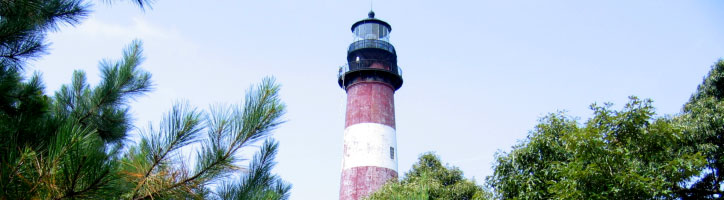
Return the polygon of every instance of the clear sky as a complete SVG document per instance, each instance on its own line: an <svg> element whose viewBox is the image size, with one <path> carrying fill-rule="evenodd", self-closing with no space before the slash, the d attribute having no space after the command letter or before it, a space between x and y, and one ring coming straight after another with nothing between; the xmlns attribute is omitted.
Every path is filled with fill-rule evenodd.
<svg viewBox="0 0 724 200"><path fill-rule="evenodd" d="M511 146L524 139L540 117L547 113L563 110L584 120L591 116L588 106L595 102L613 102L618 109L632 95L653 99L659 115L677 114L713 63L724 56L724 1L572 1L374 1L375 16L392 24L391 41L396 47L405 83L395 95L400 176L405 173L423 152L435 151L445 162L463 169L466 177L474 178L481 184L490 173L496 151L509 151ZM336 83L338 67L346 62L346 48L352 40L350 25L365 17L370 8L370 1L293 1L289 0L253 1L214 1L158 0L150 10L142 11L130 3L120 2L109 5L97 0L92 14L77 27L65 26L47 37L52 44L48 55L32 63L28 70L42 72L49 94L69 82L74 69L86 70L90 83L99 81L97 64L102 59L118 59L124 47L136 38L144 42L146 61L141 67L152 73L156 91L131 103L136 126L145 128L149 122L157 123L176 100L186 100L203 109L215 103L236 103L241 101L245 90L265 76L275 76L282 85L281 96L288 106L286 121L273 135L281 143L275 172L293 184L292 199L337 199L341 167L345 93Z"/></svg>

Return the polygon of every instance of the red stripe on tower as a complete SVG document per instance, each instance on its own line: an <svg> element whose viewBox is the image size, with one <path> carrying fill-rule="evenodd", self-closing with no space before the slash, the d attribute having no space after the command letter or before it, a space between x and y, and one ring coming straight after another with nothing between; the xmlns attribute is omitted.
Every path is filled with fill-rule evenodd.
<svg viewBox="0 0 724 200"><path fill-rule="evenodd" d="M345 127L360 123L374 123L383 124L395 128L394 103L394 89L389 84L378 82L360 82L353 85L348 86L347 93L347 97L346 122Z"/></svg>
<svg viewBox="0 0 724 200"><path fill-rule="evenodd" d="M374 13L370 12L369 17L355 23L351 28L356 40L350 45L347 58L348 64L340 69L338 83L347 93L347 99L346 120L344 134L344 148L340 189L340 199L360 199L369 195L391 180L397 180L397 154L394 103L394 92L402 86L402 78L398 67L395 49L389 42L390 24L374 18Z"/></svg>

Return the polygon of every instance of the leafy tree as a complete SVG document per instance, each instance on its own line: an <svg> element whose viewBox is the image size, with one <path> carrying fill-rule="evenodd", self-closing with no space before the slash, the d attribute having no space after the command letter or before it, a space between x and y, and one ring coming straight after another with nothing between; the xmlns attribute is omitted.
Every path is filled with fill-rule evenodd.
<svg viewBox="0 0 724 200"><path fill-rule="evenodd" d="M684 185L675 188L675 192L685 199L716 199L724 197L724 159L724 119L724 86L724 60L719 60L704 79L690 99L684 106L683 113L680 117L680 122L686 127L684 137L685 151L702 153L706 159L706 164L705 169L701 173L694 177L690 184Z"/></svg>
<svg viewBox="0 0 724 200"><path fill-rule="evenodd" d="M494 167L494 175L486 178L487 184L493 188L498 199L552 199L553 195L547 188L546 182L550 180L560 180L560 174L553 168L558 165L562 165L570 159L571 155L566 150L562 140L564 135L569 134L579 129L577 123L573 120L562 115L562 113L555 113L541 119L539 124L535 128L529 135L526 141L513 147L513 151L509 153L496 156L497 161Z"/></svg>
<svg viewBox="0 0 724 200"><path fill-rule="evenodd" d="M667 117L656 117L650 100L641 100L633 96L621 111L611 110L611 103L603 106L591 105L595 115L581 126L576 120L561 113L550 114L542 119L525 141L513 147L511 152L498 154L494 169L494 175L487 177L487 184L494 189L496 198L505 199L674 199L679 197L676 192L678 187L687 184L689 178L701 172L705 164L705 157L698 152L682 151L681 138L685 138L684 127Z"/></svg>
<svg viewBox="0 0 724 200"><path fill-rule="evenodd" d="M368 197L368 199L454 199L458 200L473 199L490 199L490 194L485 191L473 181L465 179L462 171L455 167L444 166L441 162L438 156L431 153L426 153L420 156L419 160L405 176L401 181L394 181L386 184L380 189Z"/></svg>
<svg viewBox="0 0 724 200"><path fill-rule="evenodd" d="M278 144L270 139L265 142L248 168L243 165L241 152L256 149L251 146L269 137L271 131L280 124L285 107L278 97L279 86L269 77L258 86L249 90L242 105L216 108L207 113L183 104L176 104L156 129L149 127L138 144L128 146L127 136L132 128L128 111L130 100L151 90L150 75L139 67L143 60L141 42L135 41L125 50L121 61L101 61L102 80L95 88L86 83L85 72L75 71L70 85L65 85L51 97L44 95L42 82L37 74L25 82L22 73L26 60L37 58L45 52L44 36L46 32L63 23L75 25L88 13L88 2L80 0L17 0L13 1L0 1L0 153L0 199L178 199L223 198L211 192L213 184L225 184L220 180L241 173L241 180L218 191L223 194L245 194L249 197L269 199L287 199L290 185L270 173ZM180 149L200 147L195 162L185 162ZM147 0L133 0L142 8L149 5Z"/></svg>

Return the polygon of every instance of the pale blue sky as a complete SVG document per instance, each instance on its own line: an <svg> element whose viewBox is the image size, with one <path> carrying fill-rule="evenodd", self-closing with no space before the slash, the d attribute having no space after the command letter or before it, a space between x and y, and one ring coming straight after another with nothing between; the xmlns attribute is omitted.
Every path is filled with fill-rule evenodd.
<svg viewBox="0 0 724 200"><path fill-rule="evenodd" d="M400 176L408 170L419 154L429 151L436 151L446 163L457 166L480 183L490 174L495 151L505 151L524 138L542 115L559 110L567 110L572 115L587 119L591 113L587 108L593 102L614 102L618 109L630 95L653 99L659 115L677 113L714 62L724 56L724 1L574 1L375 1L374 6L377 17L392 24L391 41L396 47L405 83L395 95ZM203 109L214 103L235 103L241 100L245 90L265 76L273 74L282 85L281 96L288 106L287 121L273 135L281 143L275 172L293 184L292 199L337 199L341 162L345 93L336 83L337 67L345 63L347 45L352 41L351 24L365 17L369 9L369 1L213 1L159 0L146 13L127 3L116 3L112 6L97 2L93 13L77 27L64 27L49 36L50 54L35 62L27 70L42 72L49 93L68 83L74 69L85 69L92 84L98 81L97 63L104 58L118 59L122 49L136 37L144 42L147 61L141 66L152 73L157 90L131 103L136 126L143 127L150 121L157 122L174 101L186 100Z"/></svg>

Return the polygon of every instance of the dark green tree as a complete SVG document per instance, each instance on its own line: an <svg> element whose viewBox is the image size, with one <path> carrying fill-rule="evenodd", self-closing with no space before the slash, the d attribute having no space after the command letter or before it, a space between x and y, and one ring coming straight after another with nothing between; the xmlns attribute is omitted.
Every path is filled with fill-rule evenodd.
<svg viewBox="0 0 724 200"><path fill-rule="evenodd" d="M0 153L0 199L182 199L220 198L210 185L222 184L221 179L237 175L242 179L219 192L234 191L246 191L258 198L271 199L287 199L290 185L270 173L277 144L270 140L264 143L257 156L247 168L240 152L257 151L250 145L259 143L269 137L271 131L280 124L285 107L278 97L279 86L269 77L256 87L249 90L242 105L216 108L207 113L183 104L176 104L156 129L149 127L138 144L130 145L126 138L132 129L128 101L151 90L150 75L139 67L143 60L141 42L135 41L124 51L123 58L118 61L103 61L100 65L103 80L94 88L86 83L85 72L74 71L71 84L65 85L51 97L44 95L42 82L37 74L26 81L23 77L23 69L28 59L36 59L45 52L44 35L61 24L75 25L89 13L89 3L82 0L0 0ZM196 163L186 162L179 149L198 147ZM151 1L133 0L143 9ZM265 181L246 181L245 177L259 177Z"/></svg>
<svg viewBox="0 0 724 200"><path fill-rule="evenodd" d="M494 189L497 199L553 199L553 194L547 189L551 186L546 185L547 181L552 180L560 180L560 173L554 169L555 166L565 164L572 156L565 148L563 139L564 135L569 134L579 129L576 122L560 113L555 113L542 118L539 123L524 142L513 147L512 152L508 153L497 154L494 166L494 175L486 178L487 184Z"/></svg>
<svg viewBox="0 0 724 200"><path fill-rule="evenodd" d="M431 153L426 153L420 156L419 160L405 176L401 181L393 181L384 185L383 187L368 197L368 199L454 199L458 200L475 199L490 199L490 194L473 181L465 179L461 170L456 167L443 166L438 156Z"/></svg>
<svg viewBox="0 0 724 200"><path fill-rule="evenodd" d="M0 66L3 66L2 70L21 70L28 59L35 59L44 53L48 45L45 40L45 36L47 32L56 30L62 24L73 25L79 24L90 12L90 3L85 0L4 0L0 2ZM142 8L149 7L152 0L130 0ZM116 0L103 0L110 3Z"/></svg>
<svg viewBox="0 0 724 200"><path fill-rule="evenodd" d="M706 167L701 174L697 174L690 183L679 187L675 188L675 192L685 199L715 199L724 198L724 160L724 60L719 60L704 79L690 99L684 106L683 113L680 117L680 123L686 127L684 137L685 151L702 153L706 159Z"/></svg>
<svg viewBox="0 0 724 200"><path fill-rule="evenodd" d="M0 152L0 187L2 191L0 199L50 198L51 196L72 198L79 197L95 192L97 187L101 187L110 176L101 174L108 171L110 162L93 160L108 156L105 151L106 141L92 139L80 140L78 135L90 135L85 133L108 132L118 128L129 127L124 123L128 119L123 101L133 95L118 94L103 101L90 103L94 110L76 110L76 114L86 114L84 118L64 118L58 110L62 105L56 103L53 98L44 95L42 82L36 73L26 82L23 77L23 69L27 60L36 59L44 53L47 45L44 40L45 34L63 24L75 25L88 14L88 3L80 0L17 0L15 1L0 1ZM117 74L105 74L108 78L106 82L115 80L118 85L100 87L85 94L106 92L123 87L127 87L127 83L118 83L122 78L132 81L144 79L138 76L127 77ZM99 117L114 117L109 122L120 122L123 126L99 122ZM141 83L137 89L144 90L149 88L150 84ZM40 184L52 184L55 188L39 187ZM124 133L115 137L119 138L126 137ZM72 157L81 160L68 160ZM90 172L82 175L80 171Z"/></svg>
<svg viewBox="0 0 724 200"><path fill-rule="evenodd" d="M0 1L0 66L3 66L3 70L16 70L22 68L26 60L36 58L43 53L47 45L45 43L44 38L47 31L54 30L61 24L68 24L73 25L78 24L80 20L86 16L88 12L88 7L87 3L80 1L50 0L46 1L40 0L19 0L15 1Z"/></svg>
<svg viewBox="0 0 724 200"><path fill-rule="evenodd" d="M611 103L603 106L593 105L594 116L581 126L577 121L563 113L550 114L542 119L525 141L513 147L511 152L498 154L494 168L494 174L487 178L487 185L494 189L496 198L504 199L678 199L677 188L688 183L689 179L701 172L705 165L705 158L700 152L682 151L682 140L685 136L684 127L667 117L656 117L650 100L642 100L632 97L622 110L611 110Z"/></svg>

